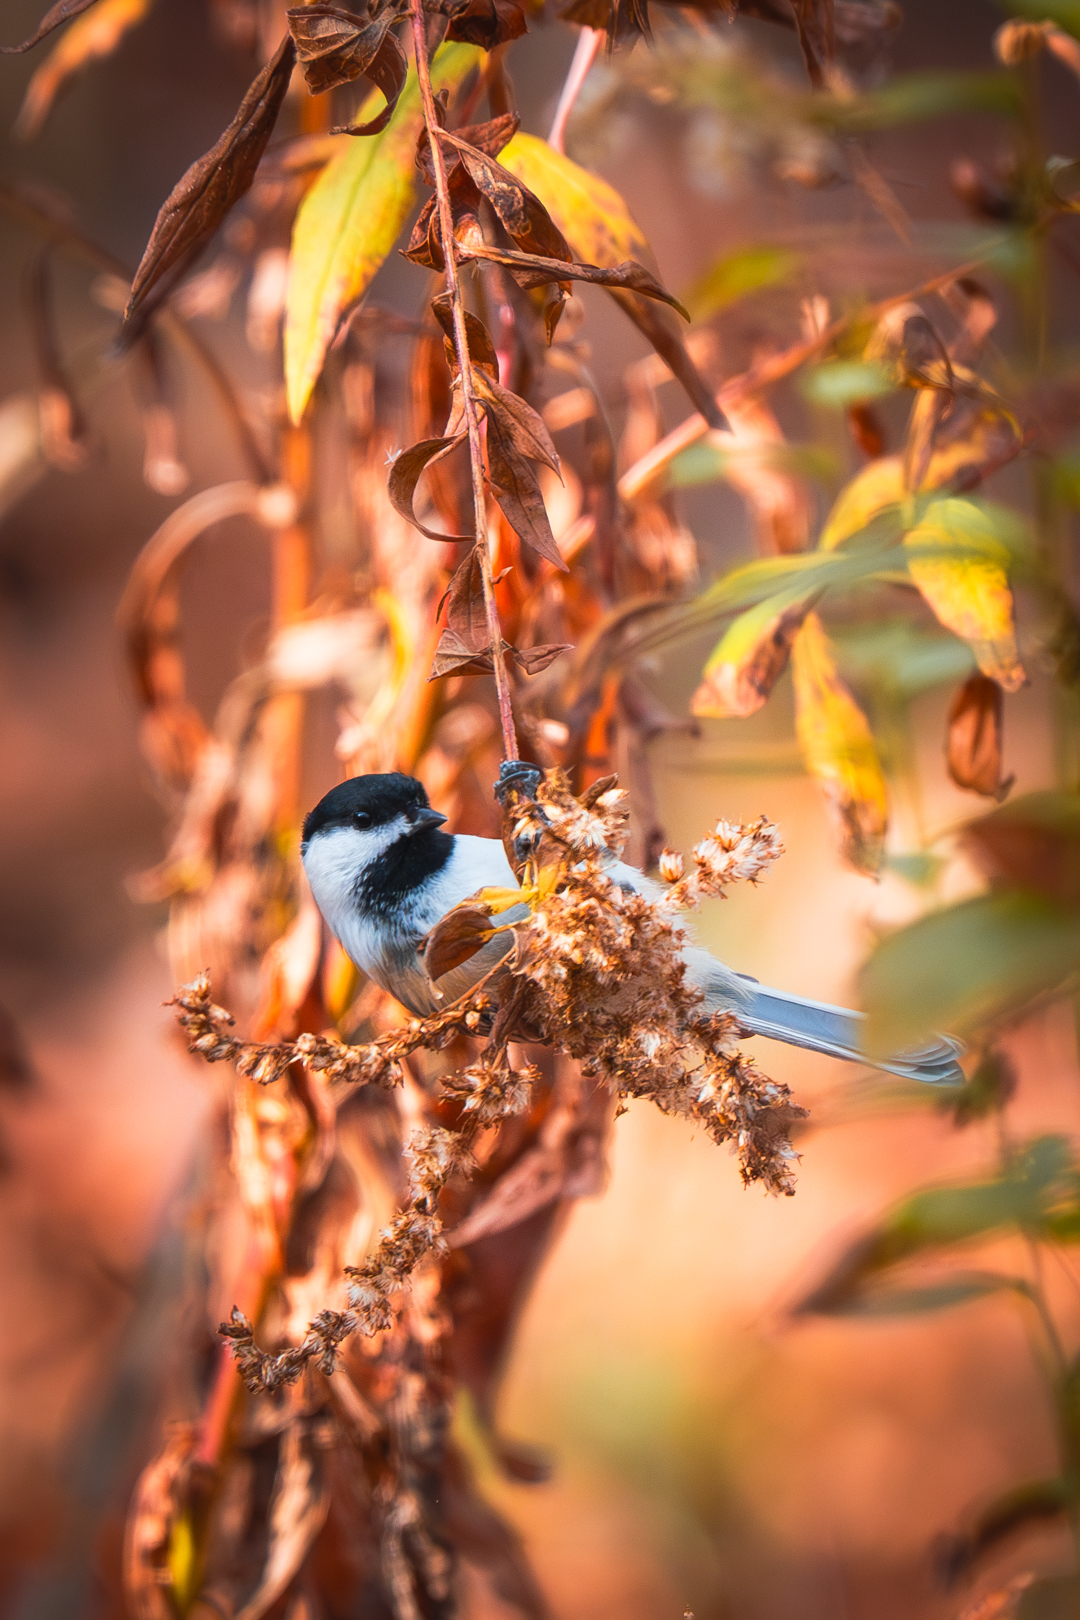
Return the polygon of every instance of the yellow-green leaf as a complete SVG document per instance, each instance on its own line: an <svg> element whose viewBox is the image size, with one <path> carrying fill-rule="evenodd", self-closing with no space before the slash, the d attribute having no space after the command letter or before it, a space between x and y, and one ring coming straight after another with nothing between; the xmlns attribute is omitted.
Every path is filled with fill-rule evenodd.
<svg viewBox="0 0 1080 1620"><path fill-rule="evenodd" d="M394 245L412 207L415 189L414 150L422 118L415 70L411 71L391 122L379 136L363 138L342 137L342 148L328 163L300 206L294 226L285 319L284 356L289 413L294 422L301 421L343 310L363 295ZM474 46L454 43L440 50L431 69L434 90L455 87L484 54ZM384 98L375 91L357 115L360 122L374 115Z"/></svg>
<svg viewBox="0 0 1080 1620"><path fill-rule="evenodd" d="M724 256L697 280L686 294L684 300L694 320L703 320L729 307L751 293L776 285L790 278L802 263L801 256L787 249L766 245L741 248Z"/></svg>
<svg viewBox="0 0 1080 1620"><path fill-rule="evenodd" d="M817 613L809 612L793 643L792 663L796 701L796 730L806 766L822 788L838 822L844 856L859 870L874 873L880 866L887 823L887 795L885 781L869 724L838 672L833 650Z"/></svg>
<svg viewBox="0 0 1080 1620"><path fill-rule="evenodd" d="M580 261L608 269L629 259L639 259L648 244L621 196L610 184L586 170L536 136L518 132L499 154L499 162L536 194Z"/></svg>
<svg viewBox="0 0 1080 1620"><path fill-rule="evenodd" d="M905 493L902 459L897 455L875 459L861 470L840 492L827 518L818 543L820 550L830 551L865 527L879 513L903 500Z"/></svg>
<svg viewBox="0 0 1080 1620"><path fill-rule="evenodd" d="M729 627L704 666L702 683L691 700L691 713L700 718L746 718L760 710L789 660L792 644L807 612L806 601L791 604L784 595L769 598L744 612Z"/></svg>
<svg viewBox="0 0 1080 1620"><path fill-rule="evenodd" d="M1012 592L1008 580L1009 549L1000 536L1000 526L986 509L967 499L953 497L932 502L917 525L904 538L909 570L918 588L942 624L969 643L982 672L997 681L1007 691L1015 691L1027 681L1018 657Z"/></svg>

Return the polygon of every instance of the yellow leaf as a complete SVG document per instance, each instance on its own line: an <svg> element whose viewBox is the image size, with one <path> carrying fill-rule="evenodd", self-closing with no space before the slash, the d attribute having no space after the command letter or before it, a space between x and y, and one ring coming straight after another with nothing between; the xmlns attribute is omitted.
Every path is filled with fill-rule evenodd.
<svg viewBox="0 0 1080 1620"><path fill-rule="evenodd" d="M806 766L821 787L839 824L844 855L858 869L873 874L880 866L887 821L887 795L885 781L869 724L838 672L831 645L817 614L809 613L794 641L792 663L796 701L796 730Z"/></svg>
<svg viewBox="0 0 1080 1620"><path fill-rule="evenodd" d="M904 538L909 570L922 595L945 627L969 643L982 672L1011 693L1026 683L1026 674L1018 658L1012 593L1008 581L1009 553L990 514L970 500L953 497L932 501L920 521Z"/></svg>
<svg viewBox="0 0 1080 1620"><path fill-rule="evenodd" d="M603 179L587 171L537 137L518 132L500 153L498 160L539 198L580 261L608 269L631 258L638 260L649 245L619 193Z"/></svg>
<svg viewBox="0 0 1080 1620"><path fill-rule="evenodd" d="M414 163L415 144L422 120L416 73L412 69L388 128L375 137L343 138L342 149L328 162L302 203L294 225L286 306L284 349L287 396L291 420L300 422L344 309L362 296L392 249L413 205L416 177ZM454 44L440 50L431 69L434 90L455 87L484 55L474 45ZM373 92L357 115L360 122L373 116L384 100L380 92Z"/></svg>
<svg viewBox="0 0 1080 1620"><path fill-rule="evenodd" d="M150 8L153 0L97 0L97 4L72 23L30 79L13 131L22 140L32 139L40 130L58 93L68 78L93 61L110 55L127 31L141 21Z"/></svg>
<svg viewBox="0 0 1080 1620"><path fill-rule="evenodd" d="M819 550L832 550L865 527L879 512L902 501L905 495L903 465L900 456L890 456L873 460L842 489L829 514L819 540Z"/></svg>

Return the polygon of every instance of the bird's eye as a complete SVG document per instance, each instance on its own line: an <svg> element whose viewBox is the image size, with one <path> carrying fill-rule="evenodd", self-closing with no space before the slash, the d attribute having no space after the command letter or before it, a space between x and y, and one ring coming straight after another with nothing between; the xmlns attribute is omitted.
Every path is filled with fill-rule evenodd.
<svg viewBox="0 0 1080 1620"><path fill-rule="evenodd" d="M368 829L371 825L371 817L369 813L362 811L355 813L354 819L356 826L362 829Z"/></svg>

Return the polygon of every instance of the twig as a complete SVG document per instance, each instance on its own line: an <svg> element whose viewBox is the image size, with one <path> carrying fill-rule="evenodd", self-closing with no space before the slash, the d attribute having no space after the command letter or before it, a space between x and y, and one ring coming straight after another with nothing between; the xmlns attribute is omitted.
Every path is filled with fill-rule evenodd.
<svg viewBox="0 0 1080 1620"><path fill-rule="evenodd" d="M586 78L593 64L606 35L604 30L582 27L575 50L560 97L548 137L548 145L560 153L565 153L565 135L566 127Z"/></svg>
<svg viewBox="0 0 1080 1620"><path fill-rule="evenodd" d="M421 0L412 0L411 11L417 74L430 150L438 205L447 288L451 298L455 347L462 393L463 412L468 432L475 518L475 547L480 567L505 758L511 760L519 758L503 646L503 636L495 598L487 530L485 481L479 414L474 393L464 307L456 257L451 204L430 75L424 14Z"/></svg>
<svg viewBox="0 0 1080 1620"><path fill-rule="evenodd" d="M716 394L720 409L726 409L784 379L815 355L827 351L856 321L877 320L889 310L914 298L937 292L970 275L983 266L993 251L993 246L982 255L903 292L833 322L817 335L770 356L746 372L727 381ZM633 502L641 498L681 452L705 436L710 430L702 414L694 413L679 424L626 471L619 480L619 493L624 501Z"/></svg>

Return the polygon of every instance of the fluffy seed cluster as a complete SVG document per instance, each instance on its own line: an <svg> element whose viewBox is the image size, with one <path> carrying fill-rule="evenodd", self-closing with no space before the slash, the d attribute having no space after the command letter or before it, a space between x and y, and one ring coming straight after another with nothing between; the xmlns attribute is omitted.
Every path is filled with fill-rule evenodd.
<svg viewBox="0 0 1080 1620"><path fill-rule="evenodd" d="M586 1075L601 1079L622 1098L649 1098L664 1112L692 1119L737 1154L742 1180L788 1196L794 1191L791 1126L805 1111L792 1103L788 1089L763 1074L739 1046L743 1031L733 1013L706 1013L701 992L687 980L678 908L721 894L735 881L756 882L783 851L776 829L764 817L747 827L722 821L693 851L694 870L686 875L681 857L665 850L659 865L665 887L654 898L621 888L609 874L627 836L626 796L608 778L577 799L560 772L550 772L533 799L516 798L507 808L506 837L523 856L521 877L531 914L515 931L517 948L502 977L431 1018L416 1020L362 1047L311 1034L274 1046L236 1040L230 1015L212 1003L205 974L172 998L192 1050L211 1062L231 1060L241 1073L264 1084L284 1076L293 1063L305 1064L341 1086L399 1084L401 1060L421 1048L438 1051L457 1035L492 1030L487 1045L468 1066L441 1078L442 1094L458 1105L458 1125L419 1132L406 1149L410 1165L409 1198L362 1265L348 1268L350 1311L324 1311L310 1323L304 1341L274 1356L255 1346L252 1325L238 1310L222 1326L249 1389L267 1391L295 1382L310 1361L330 1374L341 1342L354 1332L373 1335L392 1327L396 1297L422 1263L444 1251L438 1199L452 1174L468 1169L477 1134L527 1109L538 1070L510 1064L509 1041L541 1040L575 1058Z"/></svg>
<svg viewBox="0 0 1080 1620"><path fill-rule="evenodd" d="M519 928L515 974L529 984L523 1019L544 1039L578 1060L586 1074L601 1076L623 1097L649 1097L662 1111L698 1120L716 1142L732 1144L744 1183L761 1182L772 1193L792 1194L795 1153L789 1141L791 1124L805 1112L792 1103L788 1089L766 1077L738 1046L740 1028L733 1014L702 1015L702 993L688 981L681 952L686 938L673 912L706 896L721 895L734 881L757 881L783 851L776 828L763 817L747 828L723 821L694 851L695 872L683 877L681 860L667 851L660 870L669 887L654 899L621 888L608 873L623 836L621 796L607 790L588 808L572 798L561 775L551 772L534 800L518 804L513 835L535 851L531 882L538 895L529 920Z"/></svg>

